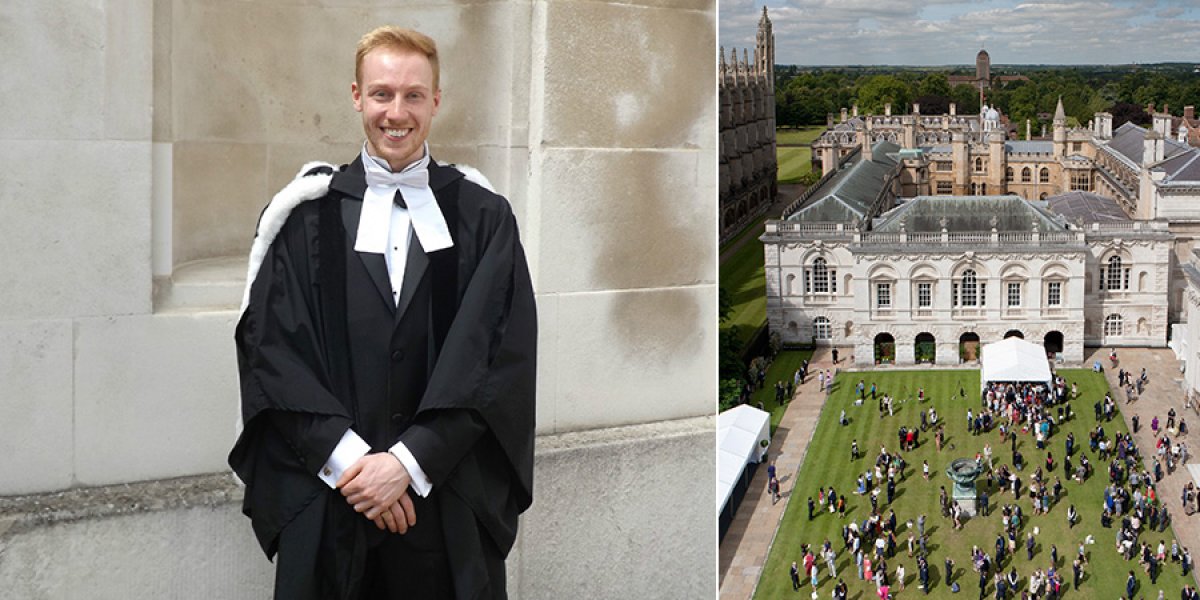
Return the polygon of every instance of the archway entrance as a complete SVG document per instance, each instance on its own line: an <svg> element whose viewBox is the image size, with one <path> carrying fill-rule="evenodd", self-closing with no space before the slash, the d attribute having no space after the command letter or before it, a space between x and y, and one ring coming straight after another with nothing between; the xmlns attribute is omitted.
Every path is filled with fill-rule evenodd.
<svg viewBox="0 0 1200 600"><path fill-rule="evenodd" d="M1044 347L1048 356L1055 359L1059 353L1063 352L1064 346L1064 334L1058 331L1050 331L1044 337Z"/></svg>
<svg viewBox="0 0 1200 600"><path fill-rule="evenodd" d="M979 355L980 337L974 332L968 332L961 335L959 340L960 360L964 362L975 361L979 359Z"/></svg>
<svg viewBox="0 0 1200 600"><path fill-rule="evenodd" d="M936 344L935 337L930 333L924 332L916 336L914 346L914 354L915 362L920 363L929 363L931 364L936 362Z"/></svg>
<svg viewBox="0 0 1200 600"><path fill-rule="evenodd" d="M1007 339L1011 337L1016 337L1020 339L1024 339L1023 333L1018 330L1010 330L1004 334L1003 339Z"/></svg>
<svg viewBox="0 0 1200 600"><path fill-rule="evenodd" d="M889 363L894 363L895 359L895 341L893 335L886 333L879 333L874 340L874 357L876 364Z"/></svg>

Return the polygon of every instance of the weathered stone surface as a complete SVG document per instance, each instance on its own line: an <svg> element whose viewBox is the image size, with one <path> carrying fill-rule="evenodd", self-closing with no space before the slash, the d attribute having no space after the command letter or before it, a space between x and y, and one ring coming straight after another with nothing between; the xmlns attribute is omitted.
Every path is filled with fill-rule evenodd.
<svg viewBox="0 0 1200 600"><path fill-rule="evenodd" d="M237 312L231 311L80 320L77 327L75 378L75 401L76 479L82 484L93 485L171 477L224 470L226 456L233 443L239 398L232 334Z"/></svg>
<svg viewBox="0 0 1200 600"><path fill-rule="evenodd" d="M544 90L545 121L543 134L546 145L572 147L681 148L711 147L715 138L716 112L714 97L715 62L713 13L598 3L551 2L547 7ZM581 122L595 125L580 127Z"/></svg>
<svg viewBox="0 0 1200 600"><path fill-rule="evenodd" d="M708 285L693 288L559 295L557 311L558 321L553 342L542 345L541 352L556 354L557 368L548 384L555 392L538 400L554 403L554 431L567 431L712 414L716 395L716 373L715 291Z"/></svg>
<svg viewBox="0 0 1200 600"><path fill-rule="evenodd" d="M10 319L136 313L149 311L151 300L150 221L150 142L97 141L28 141L7 139L0 146L0 163L20 166L8 169L0 182L0 221L6 224L0 243L0 289L0 315ZM62 177L63 160L71 161L72 177Z"/></svg>
<svg viewBox="0 0 1200 600"><path fill-rule="evenodd" d="M539 291L560 292L679 286L712 283L715 278L715 212L712 208L713 188L702 182L711 181L712 153L704 152L549 150L544 165L540 236Z"/></svg>
<svg viewBox="0 0 1200 600"><path fill-rule="evenodd" d="M72 370L72 327L69 320L23 320L0 322L0 387L0 421L3 425L3 433L0 437L0 455L6 458L0 462L0 495L35 492L68 487L72 482L73 435L72 426L71 379L62 375Z"/></svg>

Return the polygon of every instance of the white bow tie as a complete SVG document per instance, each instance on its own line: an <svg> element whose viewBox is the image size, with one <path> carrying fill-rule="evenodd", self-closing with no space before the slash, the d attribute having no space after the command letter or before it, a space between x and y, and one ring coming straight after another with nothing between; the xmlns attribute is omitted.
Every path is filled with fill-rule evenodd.
<svg viewBox="0 0 1200 600"><path fill-rule="evenodd" d="M394 199L401 208L407 209L414 230L424 252L428 253L453 246L444 217L429 185L428 164L430 160L427 147L423 158L399 173L392 173L381 166L368 155L365 146L361 154L367 186L363 201L355 247L358 252L382 254L387 250ZM408 232L397 232L404 236Z"/></svg>

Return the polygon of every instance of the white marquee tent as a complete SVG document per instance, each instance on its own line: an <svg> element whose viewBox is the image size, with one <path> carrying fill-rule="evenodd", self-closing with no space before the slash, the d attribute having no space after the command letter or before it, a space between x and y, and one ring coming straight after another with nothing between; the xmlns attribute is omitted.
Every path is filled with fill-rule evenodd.
<svg viewBox="0 0 1200 600"><path fill-rule="evenodd" d="M744 404L722 412L718 417L718 487L716 499L716 507L718 514L722 511L742 477L746 465L752 462L761 462L767 450L760 445L761 440L769 440L770 417L769 413Z"/></svg>
<svg viewBox="0 0 1200 600"><path fill-rule="evenodd" d="M1045 349L1040 345L1026 341L1015 336L984 346L982 354L982 370L981 385L985 386L990 382L1049 382L1052 377Z"/></svg>

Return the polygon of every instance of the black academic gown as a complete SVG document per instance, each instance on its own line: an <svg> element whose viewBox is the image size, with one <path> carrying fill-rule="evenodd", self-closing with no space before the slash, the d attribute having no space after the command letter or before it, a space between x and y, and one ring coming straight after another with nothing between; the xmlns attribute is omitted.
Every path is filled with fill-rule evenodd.
<svg viewBox="0 0 1200 600"><path fill-rule="evenodd" d="M518 515L531 503L534 416L536 320L532 289L514 218L506 200L468 180L457 169L430 164L430 184L450 227L454 247L426 255L413 236L398 305L393 300L384 257L353 251L365 184L359 159L333 174L326 195L295 207L267 252L250 290L247 306L236 329L244 429L228 459L247 487L243 507L267 556L278 556L277 597L348 598L359 592L367 552L390 534L381 532L315 476L349 426L378 453L402 439L435 486L429 498L414 497L418 523L402 540L419 551L443 552L452 574L455 598L505 598L503 561L515 539Z"/></svg>

